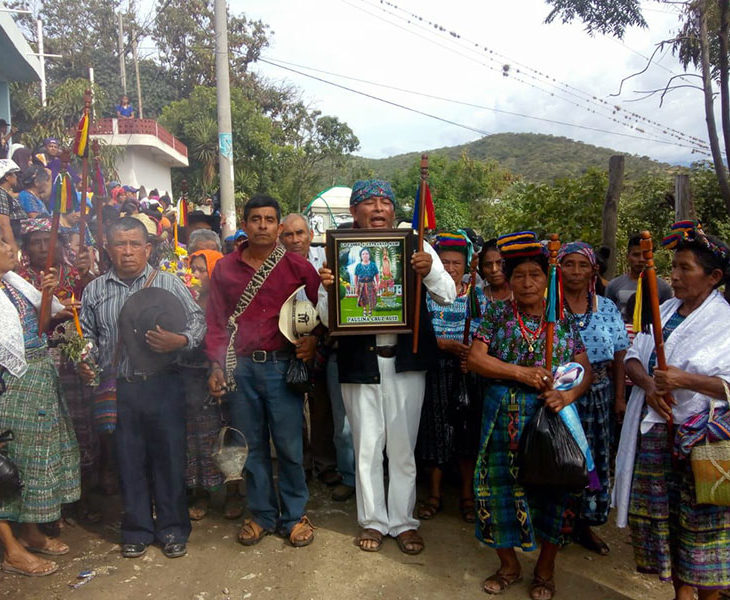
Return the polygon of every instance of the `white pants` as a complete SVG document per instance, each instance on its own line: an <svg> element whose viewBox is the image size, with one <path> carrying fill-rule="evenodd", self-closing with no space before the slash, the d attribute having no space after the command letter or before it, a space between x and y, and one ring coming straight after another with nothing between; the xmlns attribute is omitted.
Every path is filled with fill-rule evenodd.
<svg viewBox="0 0 730 600"><path fill-rule="evenodd" d="M425 372L395 372L395 358L378 357L381 384L342 384L341 388L345 409L351 425L356 465L356 494L359 525L364 528L371 528L394 537L405 531L418 528L420 522L412 516L416 499L416 469L414 453L425 389ZM383 450L387 452L389 476L388 495L386 503L383 463Z"/></svg>

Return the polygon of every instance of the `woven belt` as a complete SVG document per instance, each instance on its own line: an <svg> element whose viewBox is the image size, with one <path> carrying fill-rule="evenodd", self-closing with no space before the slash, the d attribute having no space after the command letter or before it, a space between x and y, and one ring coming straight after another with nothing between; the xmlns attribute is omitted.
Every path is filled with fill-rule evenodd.
<svg viewBox="0 0 730 600"><path fill-rule="evenodd" d="M271 351L261 350L257 350L248 355L244 355L243 358L249 358L256 363L263 363L269 361L277 362L278 361L289 360L293 357L293 353L289 350L277 350Z"/></svg>
<svg viewBox="0 0 730 600"><path fill-rule="evenodd" d="M384 358L392 358L396 356L396 346L377 346L376 351L377 355Z"/></svg>

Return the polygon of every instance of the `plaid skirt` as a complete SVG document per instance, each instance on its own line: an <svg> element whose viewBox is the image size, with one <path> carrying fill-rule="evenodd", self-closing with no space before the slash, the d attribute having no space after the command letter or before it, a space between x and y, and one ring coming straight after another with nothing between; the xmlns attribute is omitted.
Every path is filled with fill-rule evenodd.
<svg viewBox="0 0 730 600"><path fill-rule="evenodd" d="M579 513L580 520L591 526L598 526L607 523L610 506L610 477L611 421L614 398L612 385L604 370L603 377L596 380L587 393L575 402L596 468L601 487L599 491L593 491L586 488L583 493Z"/></svg>
<svg viewBox="0 0 730 600"><path fill-rule="evenodd" d="M474 460L478 452L481 430L482 393L479 378L472 373L465 376L461 373L459 360L452 355L440 356L437 366L426 373L426 387L418 433L416 457L421 460L441 466L456 457Z"/></svg>
<svg viewBox="0 0 730 600"><path fill-rule="evenodd" d="M224 479L211 457L221 426L221 420L218 407L209 405L206 401L208 397L207 370L193 367L183 369L181 375L183 379L186 401L187 453L186 480L187 487L192 488L198 487L210 490L221 485Z"/></svg>
<svg viewBox="0 0 730 600"><path fill-rule="evenodd" d="M21 494L11 498L0 498L0 519L18 522L41 523L51 522L61 518L61 504L75 502L80 496L79 453L70 418L63 399L56 370L45 348L27 351L28 370L20 379L6 373L7 390L0 398L0 430L12 429L16 438L3 449L19 469L23 487Z"/></svg>
<svg viewBox="0 0 730 600"><path fill-rule="evenodd" d="M562 545L569 543L581 495L554 488L525 488L517 482L517 445L527 423L535 413L541 402L535 393L522 387L493 384L487 387L484 400L481 443L475 473L474 487L477 513L476 538L492 548L507 548L518 547L526 551L536 550L540 540Z"/></svg>
<svg viewBox="0 0 730 600"><path fill-rule="evenodd" d="M80 453L80 468L84 477L92 477L98 468L100 452L99 435L94 425L93 411L94 405L94 393L92 388L84 384L72 363L65 361L60 363L59 378L64 397L73 426Z"/></svg>
<svg viewBox="0 0 730 600"><path fill-rule="evenodd" d="M628 518L637 568L640 572L656 574L663 580L670 580L674 577L685 584L702 589L721 589L730 587L730 508L696 503L694 480L689 460L681 460L674 466L667 444L667 428L665 424L655 424L648 432L640 436L633 476Z"/></svg>

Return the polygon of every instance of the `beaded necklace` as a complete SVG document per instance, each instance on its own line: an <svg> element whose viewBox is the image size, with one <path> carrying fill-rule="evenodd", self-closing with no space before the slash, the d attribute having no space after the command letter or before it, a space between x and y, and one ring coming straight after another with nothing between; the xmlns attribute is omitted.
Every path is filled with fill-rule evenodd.
<svg viewBox="0 0 730 600"><path fill-rule="evenodd" d="M587 313L582 316L584 318L578 318L577 314L573 311L568 302L566 297L565 301L565 305L570 313L576 318L579 330L582 331L586 329L590 323L593 315L593 296L592 292L588 291L587 294Z"/></svg>
<svg viewBox="0 0 730 600"><path fill-rule="evenodd" d="M527 343L529 352L533 352L535 343L546 329L547 324L544 320L544 310L540 320L538 327L534 330L529 329L525 324L514 300L512 302L513 312L517 320L523 340Z"/></svg>

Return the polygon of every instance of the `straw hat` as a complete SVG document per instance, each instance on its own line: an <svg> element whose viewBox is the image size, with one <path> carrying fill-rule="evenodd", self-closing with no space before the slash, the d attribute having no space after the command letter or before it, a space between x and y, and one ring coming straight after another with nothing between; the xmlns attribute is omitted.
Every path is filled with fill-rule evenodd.
<svg viewBox="0 0 730 600"><path fill-rule="evenodd" d="M308 299L301 300L296 297L302 289L303 291L306 286L302 285L290 295L281 307L279 319L279 328L282 333L290 342L295 343L297 339L310 333L320 322L320 318L315 307Z"/></svg>

